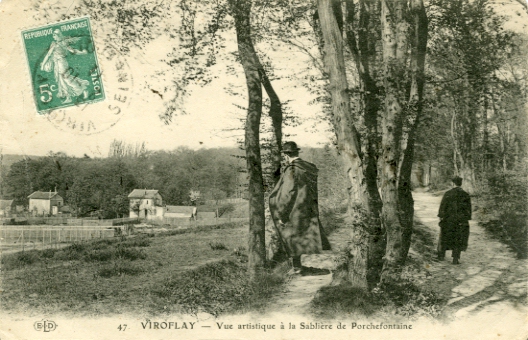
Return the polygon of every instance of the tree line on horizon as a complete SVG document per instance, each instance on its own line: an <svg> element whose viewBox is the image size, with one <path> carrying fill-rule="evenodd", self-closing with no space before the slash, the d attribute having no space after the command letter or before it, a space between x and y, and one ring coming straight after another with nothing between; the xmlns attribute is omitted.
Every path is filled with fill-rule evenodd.
<svg viewBox="0 0 528 340"><path fill-rule="evenodd" d="M265 179L261 128L264 120L272 123L267 144L271 186L280 176L280 153L283 140L284 104L292 99L275 87L279 80L287 79L307 89L312 95L311 102L321 107L321 118L330 121L334 135L333 143L342 167L341 186L347 189L348 218L346 224L352 233L345 277L346 284L363 291L369 290L381 283L397 281L406 260L412 238L414 205L411 193L412 166L417 162L438 168L442 178L457 174L465 178L465 188L473 195L479 195L479 189L497 182L489 181L497 171L514 174L500 177L508 183L521 183L525 172L527 151L526 112L528 105L526 34L505 29L506 18L496 11L506 5L488 0L297 0L219 0L181 1L177 3L130 1L124 4L99 0L84 0L63 17L88 15L100 24L105 43L111 44L118 36L120 52L126 54L144 47L161 35L172 38L172 50L163 61L163 69L153 76L164 85L165 110L159 117L169 125L174 116L185 112L185 99L192 85L215 85L214 66L223 63L228 73L244 74L245 91L229 87L226 91L244 98L247 104L235 106L244 114L244 160L248 177L249 219L249 276L254 279L265 266ZM302 54L309 62L301 63L294 69L281 69L277 51L294 58ZM40 19L57 9L35 4ZM237 41L235 51L227 40ZM517 9L526 15L526 6Z"/></svg>
<svg viewBox="0 0 528 340"><path fill-rule="evenodd" d="M144 143L128 144L122 141L114 140L111 144L108 157L73 157L61 152L50 152L47 156L35 157L25 157L4 168L2 174L2 191L1 195L3 199L14 199L16 205L28 206L28 196L35 191L56 191L62 196L76 217L95 216L102 218L115 218L128 216L130 208L128 194L135 189L158 189L165 205L194 205L190 192L199 192L198 204L211 200L221 200L227 198L247 198L247 176L243 166L242 151L235 148L220 148L192 150L186 147L179 147L171 151L149 151ZM324 206L336 208L342 204L344 197L344 191L338 180L340 165L337 155L328 145L322 148L303 148L303 156L320 167L320 191Z"/></svg>

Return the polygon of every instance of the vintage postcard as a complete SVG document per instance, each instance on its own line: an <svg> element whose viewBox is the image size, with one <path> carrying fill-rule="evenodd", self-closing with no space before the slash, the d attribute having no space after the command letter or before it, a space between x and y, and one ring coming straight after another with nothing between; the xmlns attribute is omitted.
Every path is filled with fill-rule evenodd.
<svg viewBox="0 0 528 340"><path fill-rule="evenodd" d="M528 3L524 0L307 0L301 1L209 0L0 0L0 339L524 339L528 338L527 162L528 158Z"/></svg>

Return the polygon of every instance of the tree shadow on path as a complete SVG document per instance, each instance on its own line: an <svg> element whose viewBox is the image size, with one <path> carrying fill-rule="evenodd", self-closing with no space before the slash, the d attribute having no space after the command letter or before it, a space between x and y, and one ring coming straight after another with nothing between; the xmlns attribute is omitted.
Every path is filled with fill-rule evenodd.
<svg viewBox="0 0 528 340"><path fill-rule="evenodd" d="M490 237L475 221L470 221L470 234L468 250L462 253L461 265L453 265L448 257L443 261L433 261L433 256L430 256L431 261L426 267L433 276L429 281L439 295L448 299L443 315L449 319L457 319L471 317L481 314L489 316L496 314L497 318L507 315L518 317L523 320L526 316L527 278L527 261L517 259L514 253L504 244ZM415 205L415 215L419 221L431 234L438 235L439 231L437 213L441 198L428 193L414 193Z"/></svg>

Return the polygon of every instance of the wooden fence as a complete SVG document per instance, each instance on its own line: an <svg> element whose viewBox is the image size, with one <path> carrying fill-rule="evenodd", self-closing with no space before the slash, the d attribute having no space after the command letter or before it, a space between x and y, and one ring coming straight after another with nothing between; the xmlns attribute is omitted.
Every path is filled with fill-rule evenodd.
<svg viewBox="0 0 528 340"><path fill-rule="evenodd" d="M25 226L3 225L0 230L0 247L2 251L9 250L19 250L40 249L58 247L62 243L71 243L95 239L115 237L115 229L102 226L33 226Z"/></svg>
<svg viewBox="0 0 528 340"><path fill-rule="evenodd" d="M76 226L117 226L127 224L139 223L139 218L121 218L101 220L99 219L76 218L60 217L20 217L18 218L3 218L1 221L2 225L44 225L57 226L61 225Z"/></svg>
<svg viewBox="0 0 528 340"><path fill-rule="evenodd" d="M248 200L243 198L227 198L229 199L210 200L206 200L205 199L204 204L209 205L215 205L234 204L239 203L248 202Z"/></svg>
<svg viewBox="0 0 528 340"><path fill-rule="evenodd" d="M206 226L217 225L234 222L245 222L249 220L248 218L222 218L200 219L195 220L187 218L170 218L164 217L163 220L148 221L147 224L166 225L181 227L191 227Z"/></svg>

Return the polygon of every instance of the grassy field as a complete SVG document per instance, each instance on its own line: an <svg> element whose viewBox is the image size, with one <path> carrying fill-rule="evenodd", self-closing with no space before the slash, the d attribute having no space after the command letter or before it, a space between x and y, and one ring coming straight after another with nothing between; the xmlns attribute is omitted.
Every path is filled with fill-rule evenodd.
<svg viewBox="0 0 528 340"><path fill-rule="evenodd" d="M247 226L240 224L227 225L217 228L206 228L199 231L183 231L141 235L134 237L108 239L74 244L66 248L29 251L3 256L2 261L2 286L1 304L5 312L22 313L26 315L65 314L90 316L123 314L150 315L169 313L206 311L213 314L241 311L257 308L263 304L276 287L280 286L282 279L276 275L266 275L257 286L247 282L246 267L247 257L245 248L247 241Z"/></svg>

